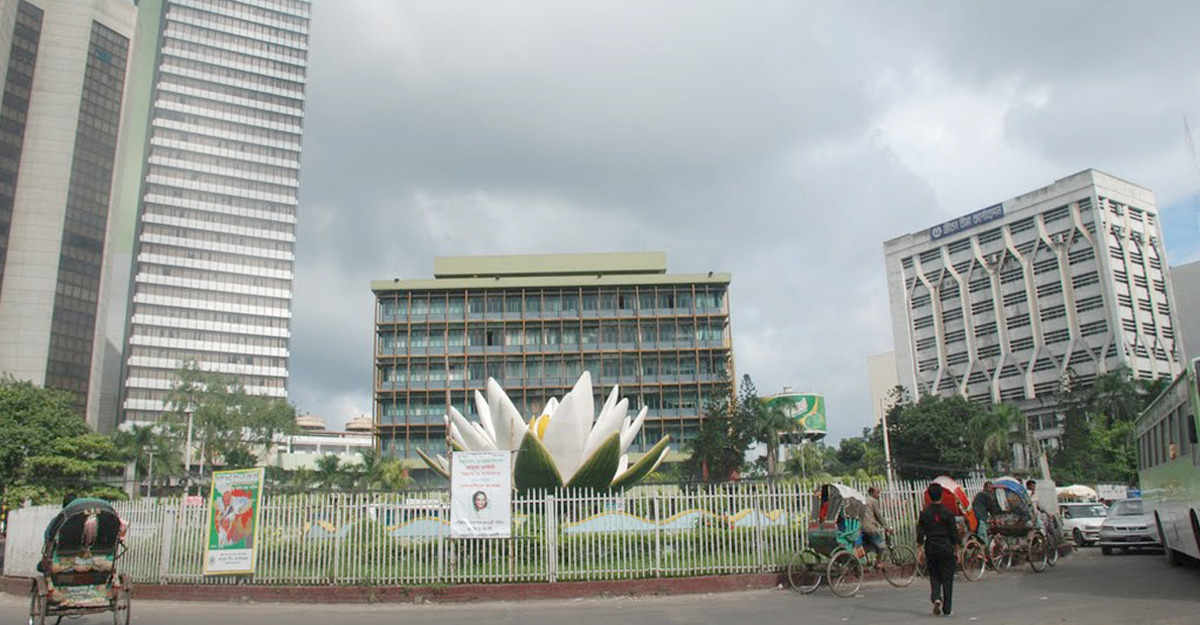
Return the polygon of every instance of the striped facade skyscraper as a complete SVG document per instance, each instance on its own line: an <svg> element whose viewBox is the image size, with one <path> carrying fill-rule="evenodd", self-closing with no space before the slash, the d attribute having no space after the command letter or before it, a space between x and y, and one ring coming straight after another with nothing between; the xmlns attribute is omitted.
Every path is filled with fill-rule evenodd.
<svg viewBox="0 0 1200 625"><path fill-rule="evenodd" d="M285 399L287 393L294 253L311 3L307 0L141 0L122 156L114 193L114 249L105 278L115 290L126 289L128 308L112 307L105 322L108 343L99 363L119 393L102 396L96 408L101 420L152 422L160 416L179 364L194 360L202 369L235 375L250 393Z"/></svg>

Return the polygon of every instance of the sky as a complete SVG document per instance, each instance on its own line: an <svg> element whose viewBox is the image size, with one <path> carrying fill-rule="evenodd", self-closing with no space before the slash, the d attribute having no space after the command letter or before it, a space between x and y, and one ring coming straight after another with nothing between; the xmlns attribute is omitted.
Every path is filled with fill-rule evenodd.
<svg viewBox="0 0 1200 625"><path fill-rule="evenodd" d="M764 395L787 386L826 394L830 440L856 435L873 421L866 359L893 346L882 242L1038 188L1091 167L1152 189L1157 195L1170 264L1200 260L1200 171L1190 154L1184 120L1200 130L1200 2L850 2L654 0L464 2L456 0L316 0L313 9L296 270L290 390L292 402L337 427L353 416L371 413L373 280L431 278L435 255L665 251L671 273L729 272L732 333L737 372L750 374Z"/></svg>

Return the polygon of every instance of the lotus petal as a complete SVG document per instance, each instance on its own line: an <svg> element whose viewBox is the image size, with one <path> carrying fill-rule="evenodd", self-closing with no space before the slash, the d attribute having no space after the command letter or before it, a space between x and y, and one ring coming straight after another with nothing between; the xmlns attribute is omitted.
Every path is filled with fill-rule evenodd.
<svg viewBox="0 0 1200 625"><path fill-rule="evenodd" d="M552 397L548 400L542 414L552 415L556 412L559 405L559 401L556 397Z"/></svg>
<svg viewBox="0 0 1200 625"><path fill-rule="evenodd" d="M471 451L481 451L494 450L495 446L488 441L485 435L476 430L468 420L454 407L450 405L448 410L452 423L452 433L456 429L462 442L466 448Z"/></svg>
<svg viewBox="0 0 1200 625"><path fill-rule="evenodd" d="M611 484L611 489L619 489L634 484L643 479L658 465L669 451L668 444L671 436L665 436L636 463L631 468L617 476Z"/></svg>
<svg viewBox="0 0 1200 625"><path fill-rule="evenodd" d="M555 410L541 440L549 452L565 481L569 481L583 461L583 451L594 417L594 401L592 396L590 374L585 371L580 377L573 389L565 395Z"/></svg>
<svg viewBox="0 0 1200 625"><path fill-rule="evenodd" d="M457 451L463 451L468 449L468 448L461 433L456 425L452 423L449 424L450 441L452 448Z"/></svg>
<svg viewBox="0 0 1200 625"><path fill-rule="evenodd" d="M480 423L476 422L470 422L473 429L488 442L492 449L496 448L494 439Z"/></svg>
<svg viewBox="0 0 1200 625"><path fill-rule="evenodd" d="M474 398L475 402L480 424L487 433L494 444L498 441L492 415L488 405L482 394L477 389L474 394Z"/></svg>
<svg viewBox="0 0 1200 625"><path fill-rule="evenodd" d="M419 457L435 472L448 479L450 476L448 470L443 468L439 463L429 456L418 447L416 450Z"/></svg>
<svg viewBox="0 0 1200 625"><path fill-rule="evenodd" d="M504 449L516 449L522 442L527 429L525 422L511 400L497 382L492 378L487 379L487 396L489 411L492 416L494 426L496 433L496 442L498 447Z"/></svg>
<svg viewBox="0 0 1200 625"><path fill-rule="evenodd" d="M621 455L615 475L620 475L626 472L628 468L629 464L629 456L627 452Z"/></svg>
<svg viewBox="0 0 1200 625"><path fill-rule="evenodd" d="M627 427L623 429L621 436L621 449L622 453L627 452L631 444L639 432L645 420L648 413L648 407L643 406L634 420Z"/></svg>
<svg viewBox="0 0 1200 625"><path fill-rule="evenodd" d="M599 447L594 454L587 458L579 469L567 484L567 488L586 488L596 490L607 490L613 478L617 473L620 458L619 445L619 433L614 431Z"/></svg>
<svg viewBox="0 0 1200 625"><path fill-rule="evenodd" d="M602 411L587 439L583 451L583 457L588 457L606 441L610 434L619 433L627 415L629 399L622 399L614 405Z"/></svg>
<svg viewBox="0 0 1200 625"><path fill-rule="evenodd" d="M609 395L602 406L597 421L598 422L604 419L608 412L613 409L619 399L618 395L619 385L614 385L611 390Z"/></svg>
<svg viewBox="0 0 1200 625"><path fill-rule="evenodd" d="M514 484L518 491L524 491L532 489L556 489L562 487L563 481L553 459L547 450L531 430L523 439L514 466L513 474Z"/></svg>

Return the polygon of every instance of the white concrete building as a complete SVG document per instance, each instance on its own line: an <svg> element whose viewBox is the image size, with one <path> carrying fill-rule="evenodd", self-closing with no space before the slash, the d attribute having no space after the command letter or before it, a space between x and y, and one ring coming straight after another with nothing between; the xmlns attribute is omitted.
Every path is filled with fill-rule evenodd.
<svg viewBox="0 0 1200 625"><path fill-rule="evenodd" d="M91 366L98 310L105 305L100 279L102 257L107 244L107 220L129 48L137 10L132 0L0 0L0 68L4 68L3 103L0 107L0 372L41 385L75 392L82 416L95 377Z"/></svg>
<svg viewBox="0 0 1200 625"><path fill-rule="evenodd" d="M357 465L362 463L362 452L375 448L370 417L361 416L350 420L345 427L345 431L327 431L323 420L315 415L306 414L298 416L296 421L300 430L297 434L280 438L273 449L260 456L260 464L267 466L277 466L287 470L316 469L318 459L326 455L338 456L341 465Z"/></svg>
<svg viewBox="0 0 1200 625"><path fill-rule="evenodd" d="M1175 375L1181 370L1181 346L1154 194L1146 189L1092 169L1062 179L1051 185L933 227L890 240L884 244L892 314L898 378L916 397L924 393L957 394L982 402L1015 402L1029 415L1038 437L1055 443L1058 432L1054 394L1069 373L1078 384L1087 384L1098 375L1126 364L1139 379Z"/></svg>
<svg viewBox="0 0 1200 625"><path fill-rule="evenodd" d="M1200 358L1200 261L1169 268L1170 276L1174 288L1173 293L1177 307L1177 317L1180 323L1179 332L1183 339L1183 353L1187 359Z"/></svg>
<svg viewBox="0 0 1200 625"><path fill-rule="evenodd" d="M105 278L116 289L129 285L129 309L113 311L105 330L109 340L106 377L119 381L122 420L153 421L163 412L165 397L182 362L194 359L202 369L234 375L250 394L287 398L294 251L311 6L309 0L141 0L131 102L142 114L141 126L132 129L113 206L126 248L114 251L113 271ZM98 406L101 416L116 415L116 405Z"/></svg>
<svg viewBox="0 0 1200 625"><path fill-rule="evenodd" d="M873 412L875 423L880 423L888 406L889 393L899 384L899 380L896 365L896 358L895 351L890 351L870 356L868 360L868 370Z"/></svg>

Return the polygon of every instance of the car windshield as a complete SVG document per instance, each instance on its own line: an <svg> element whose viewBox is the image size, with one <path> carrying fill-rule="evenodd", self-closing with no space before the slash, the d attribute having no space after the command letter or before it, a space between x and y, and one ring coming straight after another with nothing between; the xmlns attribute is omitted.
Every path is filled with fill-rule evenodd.
<svg viewBox="0 0 1200 625"><path fill-rule="evenodd" d="M1130 500L1126 501L1115 502L1109 513L1109 516L1126 516L1139 515L1143 513L1143 506L1141 500Z"/></svg>
<svg viewBox="0 0 1200 625"><path fill-rule="evenodd" d="M1075 519L1080 518L1089 518L1106 517L1107 511L1102 505L1094 504L1095 505L1077 506L1071 506L1066 509L1066 517Z"/></svg>

